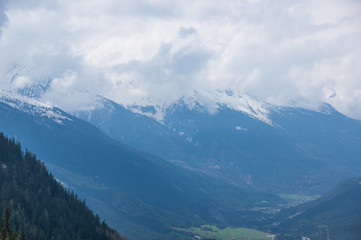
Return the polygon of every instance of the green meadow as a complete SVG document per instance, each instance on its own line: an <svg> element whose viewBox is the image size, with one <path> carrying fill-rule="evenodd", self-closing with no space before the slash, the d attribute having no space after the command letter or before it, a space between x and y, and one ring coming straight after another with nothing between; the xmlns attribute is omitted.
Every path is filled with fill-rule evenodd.
<svg viewBox="0 0 361 240"><path fill-rule="evenodd" d="M241 228L237 228L227 227L222 229L212 225L203 225L199 227L192 227L187 229L181 228L173 228L179 234L183 234L189 237L193 237L193 239L205 239L228 240L272 240L274 237L274 235L253 229Z"/></svg>

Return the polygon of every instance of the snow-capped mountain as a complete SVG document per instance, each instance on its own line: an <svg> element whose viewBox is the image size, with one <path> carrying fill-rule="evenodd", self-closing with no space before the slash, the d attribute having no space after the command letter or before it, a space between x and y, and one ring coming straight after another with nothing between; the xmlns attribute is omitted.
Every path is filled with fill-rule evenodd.
<svg viewBox="0 0 361 240"><path fill-rule="evenodd" d="M3 77L7 82L11 84L11 89L17 93L31 98L40 99L43 94L48 90L51 83L52 78L43 78L35 80L29 78L30 74L31 75L32 71L29 67L20 65L14 65Z"/></svg>
<svg viewBox="0 0 361 240"><path fill-rule="evenodd" d="M45 117L57 123L62 124L64 120L72 121L69 117L64 114L64 112L59 109L40 102L37 100L19 94L14 92L0 90L0 102L8 105L23 112L36 116L41 117Z"/></svg>
<svg viewBox="0 0 361 240"><path fill-rule="evenodd" d="M142 150L162 157L181 166L223 178L237 185L250 185L260 189L268 191L318 194L330 188L339 181L351 176L357 176L361 170L361 164L357 160L361 152L361 121L351 119L341 114L327 104L323 104L317 112L301 108L276 106L262 102L248 95L242 96L236 96L229 92L216 91L203 93L195 92L191 97L184 97L175 103L166 106L154 105L125 107L102 97L97 109L89 111L80 111L74 114L92 123L113 138Z"/></svg>
<svg viewBox="0 0 361 240"><path fill-rule="evenodd" d="M141 105L135 105L123 106L135 113L141 114L152 118L163 124L165 117L170 114L176 106L182 105L191 110L197 110L207 112L211 114L216 114L221 108L226 108L243 113L253 118L268 124L275 126L270 117L271 114L275 112L281 112L291 108L302 109L308 109L300 106L307 105L304 101L300 100L291 102L287 105L276 105L265 102L245 92L237 94L230 90L216 90L212 91L193 91L192 94L182 96L175 101L166 103L161 103L161 100L155 101L151 99L146 103ZM321 103L318 107L312 110L320 113L329 114L337 112L329 103ZM101 103L97 106L101 107Z"/></svg>
<svg viewBox="0 0 361 240"><path fill-rule="evenodd" d="M216 113L220 108L225 107L229 108L233 110L242 112L254 118L269 124L273 124L272 123L268 116L270 112L270 109L275 108L272 105L261 101L247 93L243 93L240 95L235 94L230 90L217 90L213 91L193 91L192 94L181 97L177 101L165 104L153 103L152 99L146 104L140 105L126 106L131 110L136 113L142 114L153 118L160 122L163 122L166 116L172 108L177 105L183 105L191 110L196 109L209 112L211 114Z"/></svg>
<svg viewBox="0 0 361 240"><path fill-rule="evenodd" d="M139 104L137 101L130 105L125 105L118 103L128 109L135 113L150 117L163 124L164 119L175 106L179 105L183 105L191 110L196 109L209 112L211 114L216 113L219 109L224 107L247 114L252 117L268 124L273 125L273 123L269 116L271 112L280 111L285 108L290 107L301 107L308 104L306 100L291 101L289 105L285 106L276 106L260 100L246 92L236 93L229 89L224 90L195 90L176 99L171 100L153 99L149 98L141 100ZM14 92L41 101L42 96L49 91L52 81L56 76L34 80L27 79L32 70L28 66L15 65L3 76L12 84ZM101 96L91 97L92 101L89 105L98 110L103 108L107 108L107 101ZM315 111L326 112L324 105L322 105ZM81 105L78 110L83 111Z"/></svg>
<svg viewBox="0 0 361 240"><path fill-rule="evenodd" d="M92 108L77 111L72 114L93 124L114 139L146 152L159 156L180 166L223 178L236 185L250 185L261 190L280 192L298 192L319 193L328 189L334 184L349 176L356 176L361 170L361 165L356 159L361 153L361 122L347 117L341 114L328 104L321 105L318 111L289 106L275 106L261 101L247 94L238 95L228 91L213 91L199 92L195 91L191 95L185 96L172 103L166 104L151 102L141 105L123 106L101 96L97 96ZM38 106L35 110L27 110L39 116L46 116L58 123L64 122L69 117L59 114L55 108L36 102ZM22 96L2 92L2 101L10 105ZM22 102L35 101L25 97ZM22 108L22 104L12 104L17 107ZM25 104L23 109L31 109Z"/></svg>

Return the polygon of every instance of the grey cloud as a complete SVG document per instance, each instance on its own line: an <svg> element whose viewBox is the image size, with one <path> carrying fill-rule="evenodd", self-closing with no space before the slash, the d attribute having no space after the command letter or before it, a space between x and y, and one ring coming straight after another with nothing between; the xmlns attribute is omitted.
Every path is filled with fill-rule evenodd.
<svg viewBox="0 0 361 240"><path fill-rule="evenodd" d="M43 8L50 9L54 10L59 8L60 6L59 1L55 0L7 0L12 2L9 4L12 8L21 9L30 9L39 7Z"/></svg>
<svg viewBox="0 0 361 240"><path fill-rule="evenodd" d="M181 52L177 54L173 57L173 69L176 74L181 75L187 76L196 72L203 68L203 67L211 56L210 52L200 49L200 50L189 52L187 51Z"/></svg>
<svg viewBox="0 0 361 240"><path fill-rule="evenodd" d="M182 27L180 28L178 33L180 37L186 37L190 35L197 34L197 32L195 28L191 27L185 28L187 27Z"/></svg>
<svg viewBox="0 0 361 240"><path fill-rule="evenodd" d="M171 1L126 0L122 1L110 0L105 1L15 0L9 2L0 0L0 24L10 21L1 28L3 33L0 40L0 73L4 74L16 63L31 69L27 77L35 83L45 78L58 79L52 86L44 99L69 107L75 102L85 103L91 94L103 94L125 104L130 104L144 98L155 98L164 99L176 97L194 89L215 88L231 89L235 92L247 91L260 98L284 104L295 98L306 99L310 102L328 101L345 113L354 116L361 116L361 111L354 107L361 104L358 93L361 89L359 81L361 75L357 56L361 54L360 2L355 0L339 1L335 0L277 1L227 1L207 0L191 1L187 0ZM330 99L329 88L337 92L337 97ZM7 88L10 84L1 79L1 87ZM8 17L3 11L8 6ZM58 89L61 85L65 90Z"/></svg>
<svg viewBox="0 0 361 240"><path fill-rule="evenodd" d="M9 0L4 0L0 1L0 37L1 35L1 31L2 33L1 29L4 24L8 21L8 19L5 13L6 8L7 10Z"/></svg>
<svg viewBox="0 0 361 240"><path fill-rule="evenodd" d="M177 83L183 85L185 79L195 80L191 77L199 72L211 57L211 52L204 49L199 49L183 48L174 53L171 52L172 48L172 44L162 44L156 56L148 61L133 61L127 64L117 67L118 72L127 71L132 71L142 75L147 81L160 84L165 82L174 81L172 82L180 81Z"/></svg>
<svg viewBox="0 0 361 240"><path fill-rule="evenodd" d="M211 56L210 51L188 48L184 48L176 50L172 44L162 44L159 49L158 53L151 59L147 61L132 61L128 63L115 66L109 70L112 74L116 76L115 80L117 84L113 85L115 91L105 92L103 94L124 104L130 104L135 103L140 104L147 103L149 99L165 101L174 101L179 97L194 90L196 85L201 85L198 81L198 76Z"/></svg>

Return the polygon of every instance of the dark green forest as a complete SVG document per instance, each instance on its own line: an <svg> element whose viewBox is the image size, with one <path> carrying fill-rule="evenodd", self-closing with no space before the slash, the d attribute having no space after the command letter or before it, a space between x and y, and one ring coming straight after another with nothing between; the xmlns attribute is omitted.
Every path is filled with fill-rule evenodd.
<svg viewBox="0 0 361 240"><path fill-rule="evenodd" d="M18 240L26 239L49 240L73 240L77 239L98 240L121 240L126 239L113 230L104 222L100 223L100 217L87 208L85 201L78 198L76 194L67 190L58 182L54 178L47 170L43 163L33 154L27 150L23 152L20 143L8 138L2 133L0 133L0 211L2 218L0 235L1 239Z"/></svg>

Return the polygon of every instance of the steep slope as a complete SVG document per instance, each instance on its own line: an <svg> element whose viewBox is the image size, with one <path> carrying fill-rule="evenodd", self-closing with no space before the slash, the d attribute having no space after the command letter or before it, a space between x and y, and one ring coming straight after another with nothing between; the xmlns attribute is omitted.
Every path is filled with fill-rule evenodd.
<svg viewBox="0 0 361 240"><path fill-rule="evenodd" d="M338 112L328 105L324 105L322 110L318 112L292 107L278 107L258 101L250 96L241 97L225 92L217 92L191 96L192 97L180 99L177 103L167 106L132 107L128 110L112 101L101 98L98 107L91 111L85 111L74 113L79 117L92 123L113 138L135 147L162 157L183 167L195 169L214 176L220 177L239 186L249 185L261 190L282 193L320 194L328 190L339 181L351 176L357 176L361 169L361 163L357 160L361 153L361 121L348 118ZM144 139L152 144L145 144Z"/></svg>
<svg viewBox="0 0 361 240"><path fill-rule="evenodd" d="M352 176L357 176L361 169L361 163L357 160L361 153L361 121L350 119L336 112L329 114L294 108L291 114L288 109L280 108L270 109L269 119L272 125L256 119L242 112L220 105L216 114L210 114L200 107L196 109L190 109L182 103L174 106L169 115L165 117L164 122L170 128L182 133L197 149L196 155L197 162L196 166L206 170L214 175L223 177L234 183L245 182L259 189L280 192L318 194L328 190L339 181Z"/></svg>
<svg viewBox="0 0 361 240"><path fill-rule="evenodd" d="M18 139L27 147L36 152L40 158L44 160L56 177L87 199L90 206L121 232L135 239L152 239L173 238L169 235L172 225L183 226L205 222L242 223L252 222L259 216L259 212L245 211L244 209L267 205L272 207L280 200L272 195L259 193L249 189L241 189L201 174L196 174L170 164L159 158L143 153L119 143L107 137L93 126L86 122L73 117L56 108L44 106L45 110L39 110L38 103L32 104L33 100L25 101L21 104L17 103L21 98L7 94L0 104L0 127L5 133ZM15 102L20 106L27 105L26 110L13 107ZM56 113L60 115L55 118L51 117Z"/></svg>
<svg viewBox="0 0 361 240"><path fill-rule="evenodd" d="M75 112L74 115L95 125L110 137L135 148L140 149L146 152L155 154L167 159L171 159L175 155L184 159L189 158L189 152L194 152L196 148L185 139L181 137L180 138L178 133L168 128L159 122L147 116L130 111L122 106L110 100L100 96L97 96L96 108L90 110L86 110Z"/></svg>
<svg viewBox="0 0 361 240"><path fill-rule="evenodd" d="M283 233L276 239L301 239L301 236L306 236L312 239L356 240L361 239L361 178L353 178L344 181L339 184L329 193L323 197L311 202L306 203L292 208L281 211L276 218L276 221L282 222L274 231Z"/></svg>
<svg viewBox="0 0 361 240"><path fill-rule="evenodd" d="M0 132L0 189L1 197L0 208L8 213L1 216L9 215L2 221L8 221L8 229L5 234L2 232L4 238L8 235L22 229L26 238L43 240L54 239L97 239L101 240L112 239L122 240L123 238L105 224L99 222L99 217L93 215L93 213L86 207L85 202L80 201L77 196L64 189L48 172L42 163L36 159L35 155L27 151L24 154L21 149L20 144L8 139Z"/></svg>

